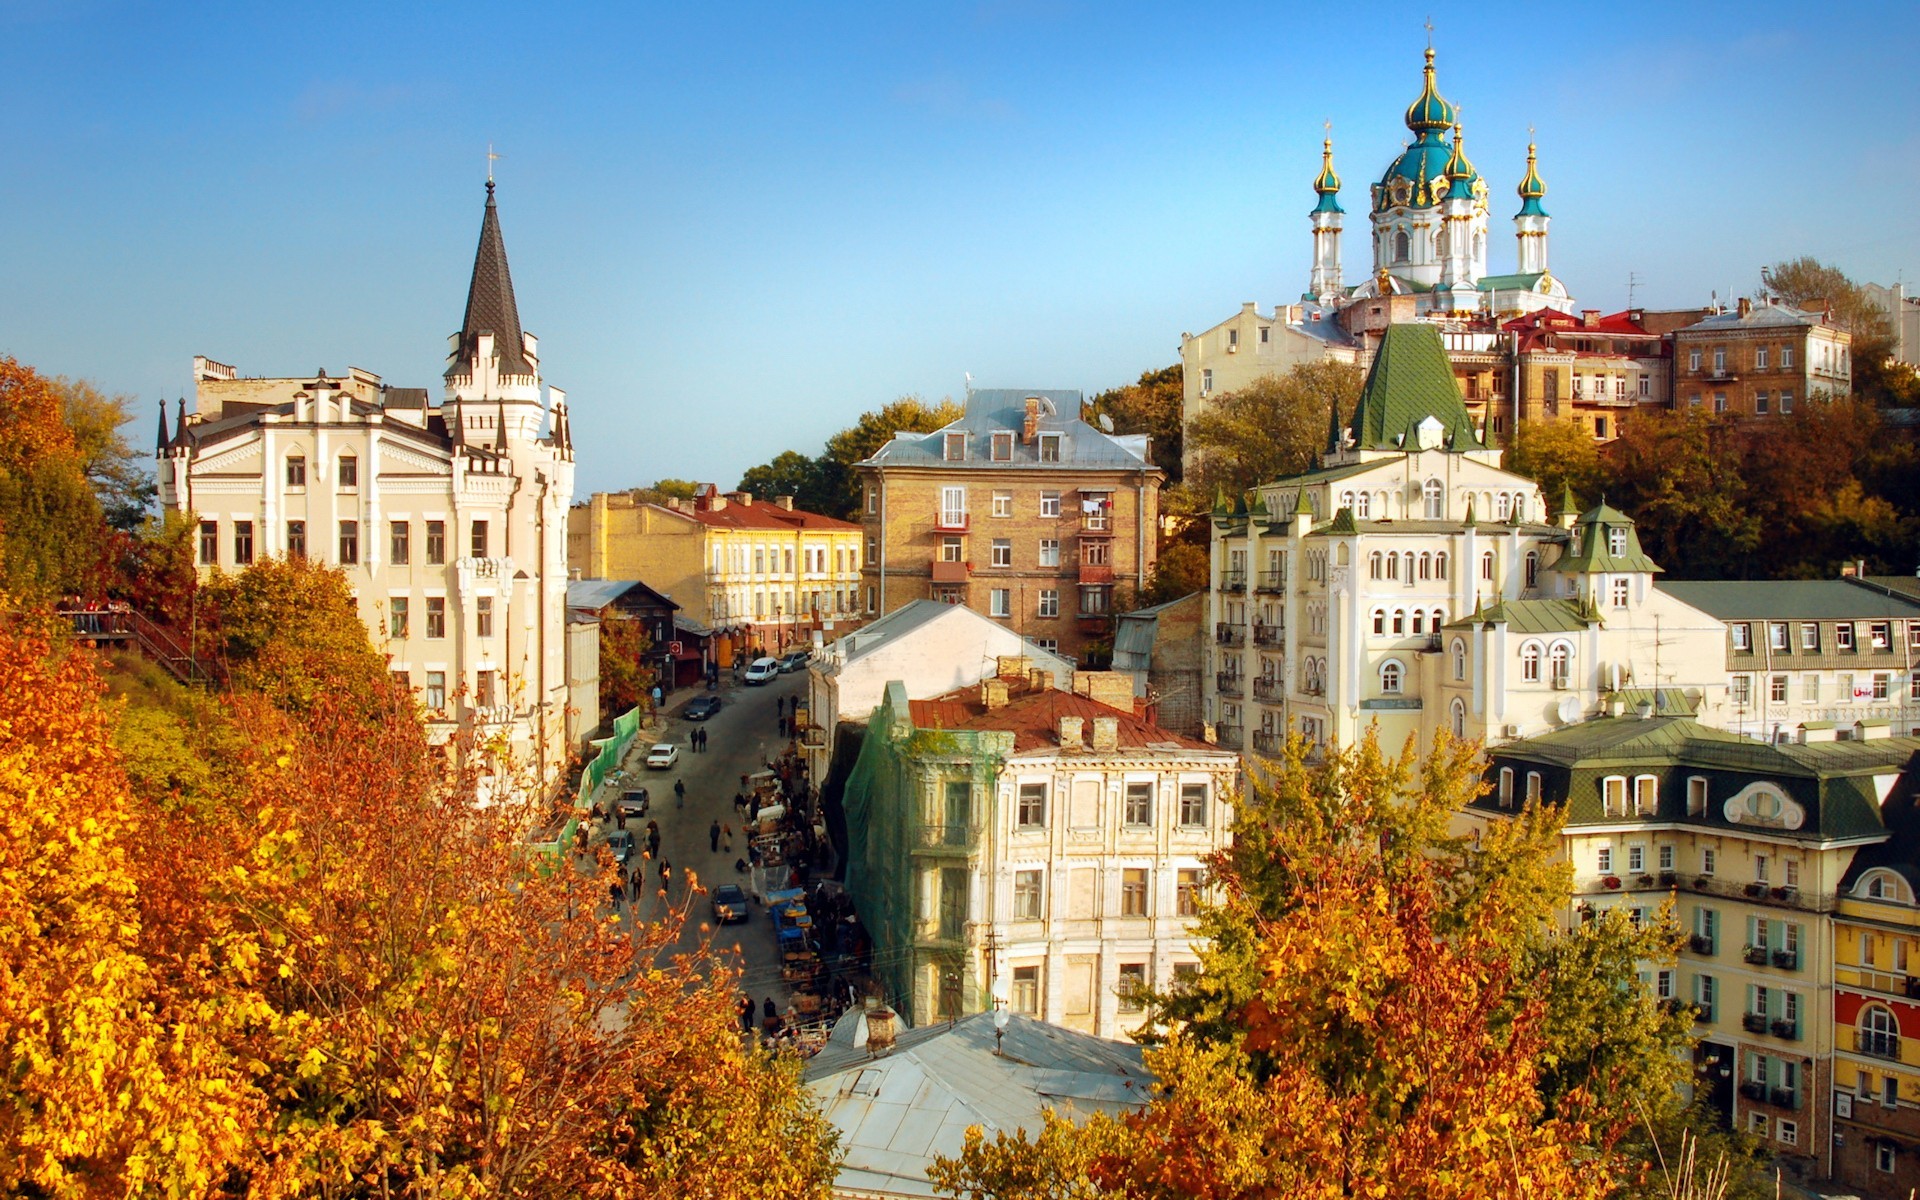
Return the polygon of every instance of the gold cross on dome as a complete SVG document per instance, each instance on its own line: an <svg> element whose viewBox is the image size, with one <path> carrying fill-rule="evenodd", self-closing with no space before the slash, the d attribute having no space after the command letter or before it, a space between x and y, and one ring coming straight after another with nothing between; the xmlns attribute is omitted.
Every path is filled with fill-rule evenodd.
<svg viewBox="0 0 1920 1200"><path fill-rule="evenodd" d="M1424 24L1427 35L1428 49L1432 49L1433 43L1432 37L1434 26L1429 14Z"/></svg>
<svg viewBox="0 0 1920 1200"><path fill-rule="evenodd" d="M491 141L488 146L487 157L488 162L487 171L487 180L489 184L494 183L493 164L494 162L504 157L494 151Z"/></svg>

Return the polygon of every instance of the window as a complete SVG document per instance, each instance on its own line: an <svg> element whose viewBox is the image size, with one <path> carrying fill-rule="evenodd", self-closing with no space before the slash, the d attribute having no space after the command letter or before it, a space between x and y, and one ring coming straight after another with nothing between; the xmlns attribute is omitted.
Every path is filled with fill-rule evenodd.
<svg viewBox="0 0 1920 1200"><path fill-rule="evenodd" d="M1652 775L1640 775L1634 779L1634 803L1636 815L1650 815L1658 811L1658 779Z"/></svg>
<svg viewBox="0 0 1920 1200"><path fill-rule="evenodd" d="M476 680L474 694L474 703L476 707L491 708L495 703L496 672L491 670L481 670L476 673Z"/></svg>
<svg viewBox="0 0 1920 1200"><path fill-rule="evenodd" d="M990 606L989 616L999 618L1011 618L1011 590L1006 588L995 588L990 590L989 598Z"/></svg>
<svg viewBox="0 0 1920 1200"><path fill-rule="evenodd" d="M1706 813L1708 795L1708 780L1703 777L1689 777L1687 791L1687 812L1689 816L1700 816Z"/></svg>
<svg viewBox="0 0 1920 1200"><path fill-rule="evenodd" d="M1820 698L1820 676L1816 673L1808 672L1802 675L1802 701L1808 703L1817 703ZM1915 676L1920 679L1920 674Z"/></svg>
<svg viewBox="0 0 1920 1200"><path fill-rule="evenodd" d="M1125 824L1132 826L1148 826L1152 824L1153 795L1154 785L1150 782L1128 782L1125 786L1123 811Z"/></svg>
<svg viewBox="0 0 1920 1200"><path fill-rule="evenodd" d="M1778 397L1779 402L1778 406L1780 414L1792 413L1793 401L1793 393L1789 390L1782 390Z"/></svg>
<svg viewBox="0 0 1920 1200"><path fill-rule="evenodd" d="M1851 651L1855 649L1855 630L1852 622L1843 621L1835 625L1834 631L1836 648L1843 651Z"/></svg>
<svg viewBox="0 0 1920 1200"><path fill-rule="evenodd" d="M1199 896L1202 885L1202 873L1199 869L1184 868L1177 871L1176 892L1176 913L1181 916L1198 916Z"/></svg>
<svg viewBox="0 0 1920 1200"><path fill-rule="evenodd" d="M1624 816L1626 812L1627 782L1625 778L1620 776L1614 776L1603 779L1603 816Z"/></svg>
<svg viewBox="0 0 1920 1200"><path fill-rule="evenodd" d="M1871 688L1873 700L1882 701L1889 699L1891 685L1891 677L1889 673L1883 672L1875 672L1872 677Z"/></svg>
<svg viewBox="0 0 1920 1200"><path fill-rule="evenodd" d="M1769 857L1764 854L1755 854L1754 859L1754 879L1759 882L1768 882L1770 870ZM1753 808L1753 798L1749 799L1749 807Z"/></svg>
<svg viewBox="0 0 1920 1200"><path fill-rule="evenodd" d="M426 522L426 561L428 565L441 565L445 564L446 548L445 521L430 520Z"/></svg>
<svg viewBox="0 0 1920 1200"><path fill-rule="evenodd" d="M446 637L446 601L444 597L427 597L426 602L426 637L430 639L440 639Z"/></svg>
<svg viewBox="0 0 1920 1200"><path fill-rule="evenodd" d="M958 536L942 536L939 546L940 562L964 562L964 540Z"/></svg>
<svg viewBox="0 0 1920 1200"><path fill-rule="evenodd" d="M1380 669L1380 688L1382 693L1388 695L1400 694L1402 682L1402 665L1397 661L1390 660L1382 665Z"/></svg>
<svg viewBox="0 0 1920 1200"><path fill-rule="evenodd" d="M1675 870L1675 847L1670 844L1661 844L1658 848L1658 868L1664 872L1671 872Z"/></svg>
<svg viewBox="0 0 1920 1200"><path fill-rule="evenodd" d="M992 516L998 518L1005 518L1013 516L1013 497L1011 492L996 491L992 494L991 507Z"/></svg>
<svg viewBox="0 0 1920 1200"><path fill-rule="evenodd" d="M1617 557L1626 555L1628 550L1627 531L1624 527L1613 526L1607 528L1608 551L1610 555Z"/></svg>
<svg viewBox="0 0 1920 1200"><path fill-rule="evenodd" d="M289 456L286 461L286 486L290 488L304 488L306 484L306 460L304 456Z"/></svg>
<svg viewBox="0 0 1920 1200"><path fill-rule="evenodd" d="M1751 626L1746 623L1735 623L1730 626L1733 649L1737 652L1745 653L1751 651Z"/></svg>
<svg viewBox="0 0 1920 1200"><path fill-rule="evenodd" d="M1724 347L1715 347L1713 351L1713 369L1716 374L1724 373L1726 366L1726 351Z"/></svg>
<svg viewBox="0 0 1920 1200"><path fill-rule="evenodd" d="M1754 366L1756 370L1764 370L1768 369L1769 349L1763 345L1755 349L1754 356Z"/></svg>
<svg viewBox="0 0 1920 1200"><path fill-rule="evenodd" d="M1770 393L1764 390L1756 392L1754 405L1756 415L1767 415L1769 410Z"/></svg>
<svg viewBox="0 0 1920 1200"><path fill-rule="evenodd" d="M1513 804L1513 788L1514 774L1513 769L1509 767L1502 767L1499 772L1498 781L1498 805L1503 808L1510 808Z"/></svg>
<svg viewBox="0 0 1920 1200"><path fill-rule="evenodd" d="M1354 508L1354 515L1359 519L1370 519L1371 493L1362 491L1357 496Z"/></svg>
<svg viewBox="0 0 1920 1200"><path fill-rule="evenodd" d="M998 568L1010 568L1012 564L1012 544L1010 539L996 539L992 541L990 552L991 556L991 566Z"/></svg>
<svg viewBox="0 0 1920 1200"><path fill-rule="evenodd" d="M1040 516L1044 518L1058 517L1060 513L1060 494L1056 491L1042 491L1040 495Z"/></svg>
<svg viewBox="0 0 1920 1200"><path fill-rule="evenodd" d="M1458 699L1454 699L1450 707L1450 724L1453 738L1460 739L1466 737L1466 711L1464 703Z"/></svg>
<svg viewBox="0 0 1920 1200"><path fill-rule="evenodd" d="M1836 674L1836 699L1842 703L1850 703L1854 698L1854 674L1844 672Z"/></svg>
<svg viewBox="0 0 1920 1200"><path fill-rule="evenodd" d="M1882 1173L1893 1174L1896 1169L1896 1152L1894 1146L1884 1141L1874 1142L1874 1160L1875 1168Z"/></svg>
<svg viewBox="0 0 1920 1200"><path fill-rule="evenodd" d="M1790 345L1783 345L1780 349L1780 369L1790 369L1794 366L1795 358L1795 348Z"/></svg>
<svg viewBox="0 0 1920 1200"><path fill-rule="evenodd" d="M1120 916L1147 916L1148 888L1148 870L1144 868L1123 868L1121 874Z"/></svg>
<svg viewBox="0 0 1920 1200"><path fill-rule="evenodd" d="M1037 616L1044 618L1050 618L1059 616L1059 589L1040 589L1038 594L1037 609Z"/></svg>
<svg viewBox="0 0 1920 1200"><path fill-rule="evenodd" d="M494 598L490 596L475 597L476 636L482 639L491 638L494 634Z"/></svg>
<svg viewBox="0 0 1920 1200"><path fill-rule="evenodd" d="M1819 628L1817 622L1802 622L1801 627L1801 650L1806 651L1818 651L1820 647Z"/></svg>
<svg viewBox="0 0 1920 1200"><path fill-rule="evenodd" d="M1205 826L1207 819L1207 809L1208 789L1206 783L1186 783L1181 786L1180 797L1179 824L1185 827Z"/></svg>
<svg viewBox="0 0 1920 1200"><path fill-rule="evenodd" d="M251 521L236 521L234 528L234 561L236 565L247 565L253 561L253 525Z"/></svg>
<svg viewBox="0 0 1920 1200"><path fill-rule="evenodd" d="M1125 1013L1136 1013L1143 1010L1147 985L1146 963L1133 963L1119 965L1116 992L1118 999L1118 1011Z"/></svg>
<svg viewBox="0 0 1920 1200"><path fill-rule="evenodd" d="M338 476L338 483L341 488L356 488L358 484L358 469L357 458L352 455L342 455L339 459L337 464Z"/></svg>
<svg viewBox="0 0 1920 1200"><path fill-rule="evenodd" d="M1541 677L1542 650L1538 643L1529 642L1524 644L1521 651L1522 679L1529 682L1538 682Z"/></svg>
<svg viewBox="0 0 1920 1200"><path fill-rule="evenodd" d="M211 565L218 562L218 521L203 521L199 523L198 562L202 565Z"/></svg>
<svg viewBox="0 0 1920 1200"><path fill-rule="evenodd" d="M1422 486L1424 516L1428 519L1443 519L1445 514L1445 502L1444 487L1438 479L1429 479Z"/></svg>
<svg viewBox="0 0 1920 1200"><path fill-rule="evenodd" d="M1481 554L1480 575L1481 579L1487 581L1493 580L1495 576L1495 557L1494 552L1489 550Z"/></svg>
<svg viewBox="0 0 1920 1200"><path fill-rule="evenodd" d="M1044 463L1056 463L1061 461L1061 450L1063 439L1063 435L1059 433L1041 433L1038 438L1038 459Z"/></svg>
<svg viewBox="0 0 1920 1200"><path fill-rule="evenodd" d="M1627 858L1627 871L1637 873L1645 871L1645 847L1639 844L1635 844L1628 847Z"/></svg>
<svg viewBox="0 0 1920 1200"><path fill-rule="evenodd" d="M1526 778L1526 788L1525 799L1528 804L1538 804L1542 798L1542 791L1543 779L1541 773L1536 771L1530 771Z"/></svg>
<svg viewBox="0 0 1920 1200"><path fill-rule="evenodd" d="M425 705L429 710L440 711L445 709L447 704L446 689L446 677L444 671L430 671L426 673L425 696Z"/></svg>
<svg viewBox="0 0 1920 1200"><path fill-rule="evenodd" d="M1730 700L1737 706L1747 706L1751 700L1751 677L1746 675L1734 675L1730 681Z"/></svg>
<svg viewBox="0 0 1920 1200"><path fill-rule="evenodd" d="M1060 560L1060 539L1048 538L1039 539L1038 554L1038 565L1044 567L1058 567Z"/></svg>
<svg viewBox="0 0 1920 1200"><path fill-rule="evenodd" d="M1876 650L1885 650L1889 648L1891 643L1891 626L1889 622L1880 621L1870 624L1870 643L1872 648Z"/></svg>
<svg viewBox="0 0 1920 1200"><path fill-rule="evenodd" d="M407 565L410 558L410 523L403 520L390 521L389 562L394 565Z"/></svg>
<svg viewBox="0 0 1920 1200"><path fill-rule="evenodd" d="M1727 393L1716 391L1713 395L1713 400L1714 412L1719 413L1725 413L1727 410Z"/></svg>
<svg viewBox="0 0 1920 1200"><path fill-rule="evenodd" d="M966 461L966 434L962 432L951 432L944 435L944 460L953 462Z"/></svg>
<svg viewBox="0 0 1920 1200"><path fill-rule="evenodd" d="M1613 852L1611 846L1601 846L1596 851L1596 869L1602 873L1611 873L1613 866Z"/></svg>
<svg viewBox="0 0 1920 1200"><path fill-rule="evenodd" d="M1690 372L1697 372L1701 369L1702 353L1699 348L1690 348L1688 356L1688 368Z"/></svg>
<svg viewBox="0 0 1920 1200"><path fill-rule="evenodd" d="M1047 790L1046 783L1022 783L1019 788L1016 813L1016 826L1022 828L1033 828L1041 826L1045 821Z"/></svg>
<svg viewBox="0 0 1920 1200"><path fill-rule="evenodd" d="M1630 595L1630 580L1626 578L1614 578L1611 586L1612 604L1613 608L1624 609L1628 607Z"/></svg>
<svg viewBox="0 0 1920 1200"><path fill-rule="evenodd" d="M1040 920L1043 915L1042 870L1018 870L1014 874L1014 891L1013 896L1014 920Z"/></svg>
<svg viewBox="0 0 1920 1200"><path fill-rule="evenodd" d="M397 639L407 637L409 628L409 598L401 596L390 597L389 606L389 624L390 636Z"/></svg>
<svg viewBox="0 0 1920 1200"><path fill-rule="evenodd" d="M1769 697L1771 703L1785 703L1788 698L1789 678L1783 674L1770 677L1769 686Z"/></svg>
<svg viewBox="0 0 1920 1200"><path fill-rule="evenodd" d="M865 505L865 512L869 514L876 514L878 510L878 490L869 485L863 489Z"/></svg>
<svg viewBox="0 0 1920 1200"><path fill-rule="evenodd" d="M1010 431L994 431L991 436L991 447L990 452L992 461L1001 462L1011 461L1014 441L1014 434Z"/></svg>
<svg viewBox="0 0 1920 1200"><path fill-rule="evenodd" d="M1701 868L1701 874L1710 876L1715 873L1717 865L1717 851L1711 847L1703 847L1700 854Z"/></svg>
<svg viewBox="0 0 1920 1200"><path fill-rule="evenodd" d="M1524 564L1524 586L1531 589L1537 586L1539 562L1538 552L1530 551L1525 555ZM1422 555L1422 577L1425 578L1425 556Z"/></svg>
<svg viewBox="0 0 1920 1200"><path fill-rule="evenodd" d="M1395 230L1393 237L1393 247L1394 263L1406 263L1410 256L1410 239L1405 229Z"/></svg>
<svg viewBox="0 0 1920 1200"><path fill-rule="evenodd" d="M287 524L287 554L294 558L305 558L307 553L306 524L305 520L289 520Z"/></svg>
<svg viewBox="0 0 1920 1200"><path fill-rule="evenodd" d="M339 522L338 541L338 560L341 565L353 565L359 562L358 521L344 520Z"/></svg>
<svg viewBox="0 0 1920 1200"><path fill-rule="evenodd" d="M1452 644L1452 672L1454 681L1464 681L1466 677L1467 655L1464 641L1457 639Z"/></svg>
<svg viewBox="0 0 1920 1200"><path fill-rule="evenodd" d="M484 558L488 556L489 550L489 522L482 520L473 520L471 527L471 552L473 557Z"/></svg>
<svg viewBox="0 0 1920 1200"><path fill-rule="evenodd" d="M1203 368L1201 390L1203 396L1211 394L1213 386L1213 371L1209 368Z"/></svg>
<svg viewBox="0 0 1920 1200"><path fill-rule="evenodd" d="M1014 967L1013 972L1010 1001L1012 1011L1031 1016L1039 1015L1039 966Z"/></svg>
<svg viewBox="0 0 1920 1200"><path fill-rule="evenodd" d="M1554 645L1551 649L1549 660L1551 677L1556 687L1566 687L1570 677L1570 659L1571 649L1569 645L1563 642Z"/></svg>

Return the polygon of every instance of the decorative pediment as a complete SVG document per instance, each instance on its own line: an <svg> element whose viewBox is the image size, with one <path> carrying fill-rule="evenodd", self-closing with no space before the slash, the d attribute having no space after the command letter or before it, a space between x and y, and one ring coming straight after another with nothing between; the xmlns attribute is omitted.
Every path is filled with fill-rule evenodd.
<svg viewBox="0 0 1920 1200"><path fill-rule="evenodd" d="M264 469L263 454L263 443L257 433L249 431L245 441L228 445L209 454L203 452L193 461L193 473L258 473Z"/></svg>
<svg viewBox="0 0 1920 1200"><path fill-rule="evenodd" d="M426 473L450 475L452 471L450 456L442 456L416 448L412 444L394 439L381 438L378 444L381 472Z"/></svg>

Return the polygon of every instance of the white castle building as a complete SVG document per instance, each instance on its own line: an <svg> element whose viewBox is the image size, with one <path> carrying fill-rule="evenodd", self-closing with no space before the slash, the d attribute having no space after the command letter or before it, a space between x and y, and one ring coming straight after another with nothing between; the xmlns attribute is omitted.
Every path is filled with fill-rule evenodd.
<svg viewBox="0 0 1920 1200"><path fill-rule="evenodd" d="M490 181L462 328L452 336L441 398L434 402L426 389L389 386L373 373L350 367L344 376L252 378L204 357L194 358L195 404L168 432L163 412L157 455L161 504L198 522L197 559L202 572L240 569L265 556L302 555L337 565L348 577L374 644L418 694L439 741L466 727L486 742L505 734L515 762L535 768L545 784L566 764L566 521L573 492L573 456L564 392L542 385L537 340L521 327Z"/></svg>

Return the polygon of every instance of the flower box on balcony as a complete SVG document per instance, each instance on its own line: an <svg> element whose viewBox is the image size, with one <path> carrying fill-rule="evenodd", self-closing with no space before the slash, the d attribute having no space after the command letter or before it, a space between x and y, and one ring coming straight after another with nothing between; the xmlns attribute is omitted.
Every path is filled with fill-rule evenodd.
<svg viewBox="0 0 1920 1200"><path fill-rule="evenodd" d="M1602 886L1608 890L1618 890L1621 886L1621 880L1618 876L1608 875L1602 879Z"/></svg>

